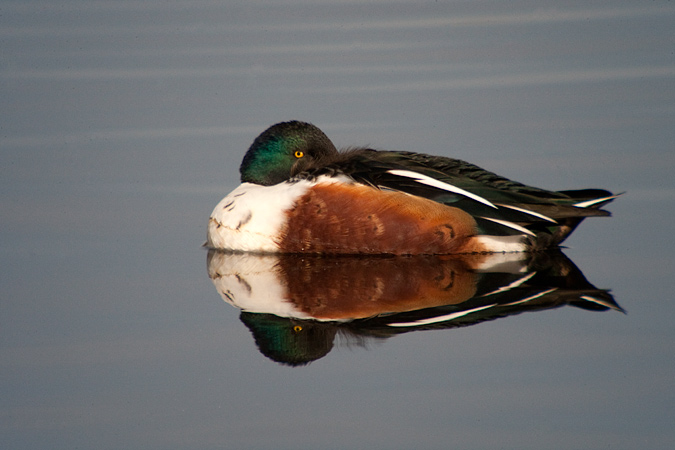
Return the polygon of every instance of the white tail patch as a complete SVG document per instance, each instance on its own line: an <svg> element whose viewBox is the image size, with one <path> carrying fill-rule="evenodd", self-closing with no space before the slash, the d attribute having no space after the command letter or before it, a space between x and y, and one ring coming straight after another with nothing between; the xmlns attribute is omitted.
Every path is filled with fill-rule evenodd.
<svg viewBox="0 0 675 450"><path fill-rule="evenodd" d="M496 209L498 208L492 203L484 198L462 189L452 185L433 178L416 172L405 170L389 170L388 173L399 176L413 179L419 183L438 188L444 190L462 195Z"/></svg>
<svg viewBox="0 0 675 450"><path fill-rule="evenodd" d="M486 235L479 235L472 238L485 247L485 251L493 253L519 253L527 251L527 245L523 236L521 235L500 236Z"/></svg>
<svg viewBox="0 0 675 450"><path fill-rule="evenodd" d="M500 204L496 204L500 207L502 207L514 210L536 217L540 218L546 221L552 222L553 223L557 223L557 221L542 214L526 209L518 207L512 205Z"/></svg>
<svg viewBox="0 0 675 450"><path fill-rule="evenodd" d="M472 269L478 272L496 272L512 274L518 274L522 275L527 273L527 262L530 256L524 252L525 247L522 236L516 236L516 245L519 250L516 252L493 252L486 255L482 262L476 265L472 265ZM510 238L513 240L514 236L500 236L499 239ZM485 241L486 236L484 236L481 242Z"/></svg>
<svg viewBox="0 0 675 450"><path fill-rule="evenodd" d="M528 235L532 236L536 236L533 232L521 226L509 221L497 219L486 217L479 217L493 222L501 225L521 232Z"/></svg>

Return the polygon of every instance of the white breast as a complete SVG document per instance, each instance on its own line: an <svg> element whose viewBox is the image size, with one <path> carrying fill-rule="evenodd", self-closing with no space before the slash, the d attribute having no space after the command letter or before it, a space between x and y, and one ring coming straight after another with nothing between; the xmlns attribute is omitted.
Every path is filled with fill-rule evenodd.
<svg viewBox="0 0 675 450"><path fill-rule="evenodd" d="M286 182L271 186L265 186L249 183L243 183L219 202L213 211L209 219L206 245L211 248L252 252L277 252L279 248L277 239L286 219L285 214L309 188L319 183L346 182L341 176L336 178L320 177L313 181L302 180L294 182Z"/></svg>
<svg viewBox="0 0 675 450"><path fill-rule="evenodd" d="M219 202L210 216L207 234L207 246L220 249L269 252L278 251L278 246L275 240L283 224L285 211L289 209L297 198L305 192L308 186L297 183L283 183L269 187L248 183L243 183Z"/></svg>

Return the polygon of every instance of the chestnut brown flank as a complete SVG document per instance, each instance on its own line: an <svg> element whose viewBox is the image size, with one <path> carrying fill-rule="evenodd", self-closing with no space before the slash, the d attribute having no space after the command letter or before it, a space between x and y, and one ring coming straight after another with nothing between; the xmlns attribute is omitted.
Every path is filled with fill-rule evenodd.
<svg viewBox="0 0 675 450"><path fill-rule="evenodd" d="M382 190L362 185L335 184L318 184L309 189L286 214L287 222L280 234L279 243L281 251L310 253L425 254L479 253L486 250L471 238L476 235L476 224L473 218L462 210L419 197L395 191Z"/></svg>

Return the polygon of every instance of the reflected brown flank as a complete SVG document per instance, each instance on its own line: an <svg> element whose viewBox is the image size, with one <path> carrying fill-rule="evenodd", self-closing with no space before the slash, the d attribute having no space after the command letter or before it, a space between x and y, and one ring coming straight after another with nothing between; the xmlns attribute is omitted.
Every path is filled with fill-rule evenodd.
<svg viewBox="0 0 675 450"><path fill-rule="evenodd" d="M336 259L283 257L279 259L278 269L281 283L285 286L287 299L296 305L299 310L319 320L340 320L370 317L383 312L400 312L464 302L473 296L476 290L476 274L468 269L464 260L445 257L409 258L384 257L366 258L345 257Z"/></svg>

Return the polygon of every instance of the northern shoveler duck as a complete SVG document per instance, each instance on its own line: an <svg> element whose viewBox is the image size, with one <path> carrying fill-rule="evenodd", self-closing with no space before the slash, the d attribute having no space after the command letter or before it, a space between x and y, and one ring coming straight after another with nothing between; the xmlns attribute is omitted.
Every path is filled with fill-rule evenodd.
<svg viewBox="0 0 675 450"><path fill-rule="evenodd" d="M379 151L368 148L356 148L339 151L320 129L310 123L291 121L273 125L256 138L245 155L240 168L242 184L227 196L216 206L209 219L206 247L247 252L357 254L452 254L532 251L556 247L588 216L610 216L609 212L599 209L617 196L605 190L591 189L568 191L548 191L515 182L461 160L404 151Z"/></svg>

